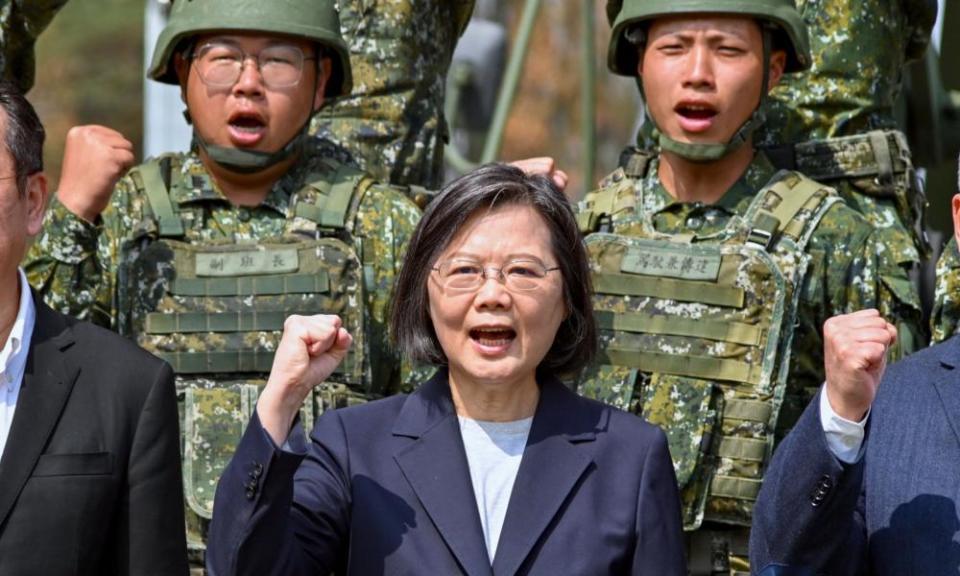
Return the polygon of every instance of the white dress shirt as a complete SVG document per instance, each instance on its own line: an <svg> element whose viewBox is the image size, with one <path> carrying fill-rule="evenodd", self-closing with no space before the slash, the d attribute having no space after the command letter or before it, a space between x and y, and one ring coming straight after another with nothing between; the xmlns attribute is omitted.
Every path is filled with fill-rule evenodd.
<svg viewBox="0 0 960 576"><path fill-rule="evenodd" d="M822 426L824 431L829 449L837 459L847 464L857 463L861 456L861 449L865 435L865 425L869 417L870 412L859 422L851 421L841 417L833 410L828 398L825 384L821 391L819 407Z"/></svg>
<svg viewBox="0 0 960 576"><path fill-rule="evenodd" d="M34 329L36 312L31 291L24 272L21 268L18 272L20 289L20 301L17 315L10 333L0 352L0 456L6 445L24 375L31 337Z"/></svg>

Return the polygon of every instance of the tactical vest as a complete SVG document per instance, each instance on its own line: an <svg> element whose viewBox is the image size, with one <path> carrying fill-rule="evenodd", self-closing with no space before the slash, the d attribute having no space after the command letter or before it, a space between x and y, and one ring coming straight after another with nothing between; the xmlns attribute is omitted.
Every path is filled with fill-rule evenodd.
<svg viewBox="0 0 960 576"><path fill-rule="evenodd" d="M810 260L804 249L825 212L839 199L834 192L796 173L781 171L757 194L744 215L732 217L724 230L707 236L662 234L655 229L651 214L641 213L644 158L634 157L633 173L619 169L602 190L587 197L579 217L591 261L595 312L600 332L601 360L580 378L579 392L626 410L637 412L666 431L683 500L684 529L695 530L704 520L748 526L762 477L772 451L776 420L786 390L792 338L801 287ZM618 233L600 232L611 219L616 220Z"/></svg>
<svg viewBox="0 0 960 576"><path fill-rule="evenodd" d="M171 200L178 187L191 185L187 178L181 178L178 156L165 156L137 168L130 175L148 202L149 212L138 228L156 231L125 245L118 275L120 321L120 330L147 350L170 363L175 372L181 411L183 473L190 548L202 548L202 525L211 518L216 485L254 411L259 393L265 384L287 315L338 314L354 340L349 354L327 384L317 389L301 408L301 422L307 431L326 406L350 403L381 393L371 383L364 313L364 265L358 239L352 236L349 220L372 181L356 169L330 163L324 173L311 175L291 200L290 213L281 236L244 244L186 241L188 226L202 226L202 215L186 213L192 208L175 205Z"/></svg>

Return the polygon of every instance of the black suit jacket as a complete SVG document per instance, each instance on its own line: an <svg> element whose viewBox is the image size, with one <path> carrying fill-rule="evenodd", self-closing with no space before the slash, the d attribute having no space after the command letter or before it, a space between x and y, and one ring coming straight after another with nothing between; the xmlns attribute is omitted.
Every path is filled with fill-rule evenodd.
<svg viewBox="0 0 960 576"><path fill-rule="evenodd" d="M8 440L0 462L0 576L61 576L131 574L181 575L187 573L177 409L171 368L113 332L57 314L34 296L37 312L25 372Z"/></svg>
<svg viewBox="0 0 960 576"><path fill-rule="evenodd" d="M577 396L554 378L542 378L540 399L510 499L495 558L488 558L464 448L445 373L441 373L411 394L326 413L318 420L305 456L276 450L255 416L218 486L206 560L212 574L350 574L368 576L388 574L551 575L686 575L678 492L664 433L634 416Z"/></svg>

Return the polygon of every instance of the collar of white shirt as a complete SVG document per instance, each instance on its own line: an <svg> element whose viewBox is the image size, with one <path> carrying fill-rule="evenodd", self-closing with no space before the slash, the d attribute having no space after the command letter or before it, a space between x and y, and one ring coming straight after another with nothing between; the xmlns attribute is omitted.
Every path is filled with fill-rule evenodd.
<svg viewBox="0 0 960 576"><path fill-rule="evenodd" d="M22 269L18 269L20 288L20 300L17 315L10 334L0 353L0 391L4 391L8 397L16 395L22 381L31 337L34 329L36 310L29 284Z"/></svg>

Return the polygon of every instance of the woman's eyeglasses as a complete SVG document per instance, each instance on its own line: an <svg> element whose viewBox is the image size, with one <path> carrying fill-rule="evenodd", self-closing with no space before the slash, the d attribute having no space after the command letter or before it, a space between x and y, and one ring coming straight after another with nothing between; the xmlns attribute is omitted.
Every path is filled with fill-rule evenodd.
<svg viewBox="0 0 960 576"><path fill-rule="evenodd" d="M466 258L455 258L440 262L432 269L438 273L441 283L446 288L462 291L470 291L479 289L487 278L493 278L504 283L507 290L520 292L536 290L542 286L549 272L559 270L558 266L548 267L538 260L532 259L513 259L500 266L485 266L477 260Z"/></svg>

